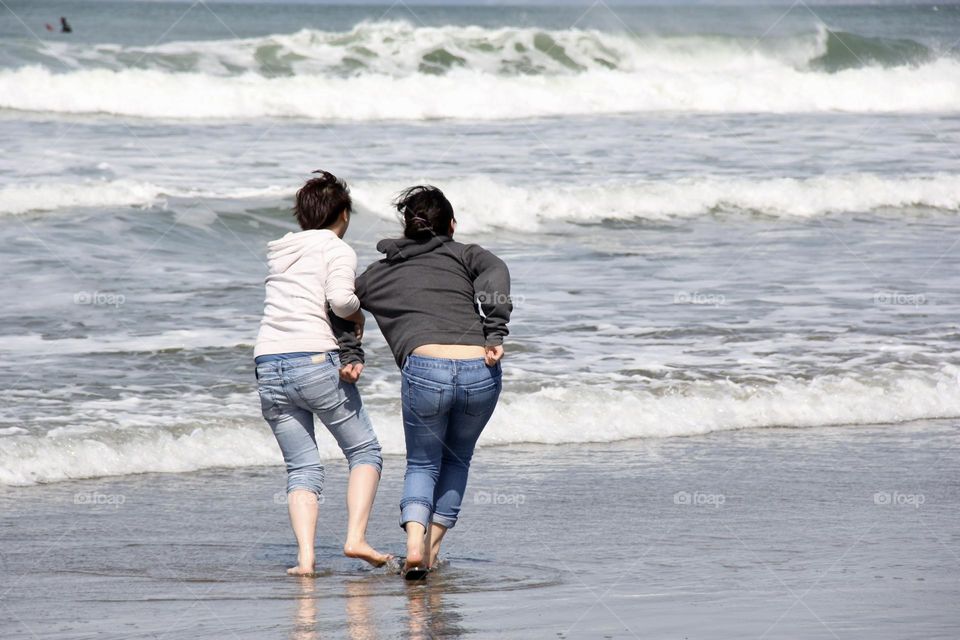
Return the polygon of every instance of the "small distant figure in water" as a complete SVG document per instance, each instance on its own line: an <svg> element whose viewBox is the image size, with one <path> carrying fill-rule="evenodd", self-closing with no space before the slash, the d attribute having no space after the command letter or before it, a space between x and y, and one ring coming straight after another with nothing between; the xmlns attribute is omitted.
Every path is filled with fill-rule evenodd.
<svg viewBox="0 0 960 640"><path fill-rule="evenodd" d="M64 16L60 18L61 26L60 33L72 33L72 28ZM49 32L55 31L54 26L49 23L45 23L45 29Z"/></svg>

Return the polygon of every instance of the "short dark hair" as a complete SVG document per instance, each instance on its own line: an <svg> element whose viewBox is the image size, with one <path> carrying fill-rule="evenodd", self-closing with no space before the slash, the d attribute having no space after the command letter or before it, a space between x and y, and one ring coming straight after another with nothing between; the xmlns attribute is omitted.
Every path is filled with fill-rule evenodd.
<svg viewBox="0 0 960 640"><path fill-rule="evenodd" d="M407 188L398 195L394 202L396 208L402 219L405 237L417 240L424 240L434 236L445 236L450 235L450 224L455 220L453 208L441 190L431 185L418 185Z"/></svg>
<svg viewBox="0 0 960 640"><path fill-rule="evenodd" d="M303 230L322 229L332 226L343 211L352 212L352 201L349 189L345 181L326 171L319 170L312 172L319 177L309 179L295 195L294 215Z"/></svg>

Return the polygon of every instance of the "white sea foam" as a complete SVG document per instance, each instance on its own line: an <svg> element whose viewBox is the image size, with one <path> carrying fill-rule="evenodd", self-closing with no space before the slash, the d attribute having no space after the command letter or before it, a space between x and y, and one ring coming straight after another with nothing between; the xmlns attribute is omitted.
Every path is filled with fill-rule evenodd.
<svg viewBox="0 0 960 640"><path fill-rule="evenodd" d="M549 222L594 222L606 219L641 219L658 220L707 214L722 211L749 211L777 217L808 217L839 212L863 212L914 207L960 212L960 175L949 174L909 177L885 177L870 173L808 178L725 178L708 176L667 181L614 182L587 186L524 186L504 184L485 177L431 181L442 188L460 212L463 231L502 228L532 231ZM0 188L0 214L75 207L142 206L166 202L167 197L226 199L274 199L291 197L295 187L277 186L198 190L122 180L73 183L14 185ZM361 209L392 220L396 213L388 205L397 192L417 180L402 182L353 182L354 197Z"/></svg>
<svg viewBox="0 0 960 640"><path fill-rule="evenodd" d="M293 189L274 186L259 188L242 188L217 190L206 190L178 187L164 187L148 182L121 179L117 180L89 180L81 182L60 182L16 184L0 187L0 215L24 213L30 211L46 211L69 208L121 207L145 207L165 203L169 197L225 199L243 199L287 197Z"/></svg>
<svg viewBox="0 0 960 640"><path fill-rule="evenodd" d="M481 441L486 444L524 442L551 444L618 441L632 438L686 436L728 430L778 426L799 428L820 426L894 423L920 419L960 417L960 369L948 365L935 375L881 373L871 377L851 375L817 377L810 381L787 379L771 385L746 385L723 381L693 384L657 393L644 390L629 392L573 387L551 387L529 395L514 396L504 403Z"/></svg>
<svg viewBox="0 0 960 640"><path fill-rule="evenodd" d="M417 26L405 21L365 21L346 32L305 29L292 33L229 40L177 41L152 46L48 44L43 51L55 54L62 66L121 69L132 66L162 70L190 71L225 76L251 71L265 76L298 75L354 76L367 73L398 77L466 68L497 75L535 75L568 74L591 70L614 69L626 72L638 72L656 68L682 72L693 69L734 70L774 64L800 68L827 51L827 33L824 28L784 39L760 39L702 35L664 36L652 34L642 36L589 29L546 30L527 27Z"/></svg>
<svg viewBox="0 0 960 640"><path fill-rule="evenodd" d="M304 29L291 33L221 40L175 41L149 46L55 42L42 43L38 53L58 59L57 68L142 68L228 76L251 72L266 76L295 75L357 76L367 73L398 77L422 74L441 74L461 67L496 75L550 75L612 69L627 73L644 73L654 69L683 73L691 71L741 71L773 66L818 70L846 68L853 66L897 66L927 62L936 54L919 42L832 31L824 25L791 35L762 37L696 33L684 34L631 33L629 29L607 30L572 28L560 30L505 26L496 28L460 25L426 26L399 20L363 21L345 32Z"/></svg>
<svg viewBox="0 0 960 640"><path fill-rule="evenodd" d="M938 372L880 372L869 375L822 376L809 381L789 379L765 386L727 382L696 383L657 391L641 388L617 391L599 387L548 387L528 395L506 392L492 422L481 439L480 446L520 443L555 444L616 441L637 438L687 436L727 430L767 427L805 428L829 425L883 424L923 419L960 417L960 369L948 365ZM12 431L0 440L0 484L17 485L144 472L182 472L207 468L282 464L279 451L266 425L259 423L256 398L225 400L215 422L177 433L177 424L185 419L173 411L164 416L133 416L121 421L124 428L92 432L62 428L48 435L27 435ZM401 454L404 449L398 414L373 412L372 416L386 454ZM341 456L333 440L320 430L318 439L321 455L328 460ZM133 412L140 406L135 403L125 409ZM118 407L110 407L110 413L116 417ZM214 399L204 405L221 405Z"/></svg>
<svg viewBox="0 0 960 640"><path fill-rule="evenodd" d="M52 210L71 207L148 206L157 201L163 190L155 184L126 180L104 181L91 181L81 183L19 184L0 187L0 214L15 214L35 210Z"/></svg>
<svg viewBox="0 0 960 640"><path fill-rule="evenodd" d="M704 112L903 112L955 111L960 109L960 61L950 56L937 57L916 42L912 54L888 52L889 60L875 60L891 43L850 34L839 35L825 29L780 39L737 38L728 36L644 36L576 29L549 31L526 28L484 28L472 26L417 27L401 22L362 23L347 33L310 30L243 39L167 43L151 47L52 44L43 50L58 57L57 73L36 63L0 71L0 108L57 113L98 113L162 119L235 119L289 117L328 120L421 120L438 118L492 120L580 114L604 114L661 111ZM860 62L853 68L829 62L838 53Z"/></svg>
<svg viewBox="0 0 960 640"><path fill-rule="evenodd" d="M466 231L498 227L535 231L541 224L554 221L593 222L605 219L647 219L654 220L697 215L719 211L750 211L778 217L807 217L836 212L868 212L884 208L924 207L960 211L960 175L942 175L908 178L890 178L869 174L809 178L741 179L710 177L663 181L600 184L592 186L523 187L506 185L484 177L446 181L432 181L442 188L458 210L461 228ZM396 215L385 205L406 183L361 183L354 186L357 201L386 218Z"/></svg>
<svg viewBox="0 0 960 640"><path fill-rule="evenodd" d="M639 74L601 68L573 75L498 76L471 69L455 69L444 75L417 74L399 77L381 74L340 77L306 75L267 77L252 73L226 77L197 72L172 73L149 69L87 69L58 74L39 66L0 71L0 108L29 111L82 114L105 114L164 119L244 119L278 117L355 121L452 119L495 120L583 114L607 114L669 111L692 112L954 112L960 109L960 62L943 59L919 67L860 68L831 73L812 72L778 64L724 71L692 69L682 73L669 68L650 68Z"/></svg>
<svg viewBox="0 0 960 640"><path fill-rule="evenodd" d="M139 352L145 353L173 349L229 348L244 344L252 338L249 328L245 330L232 330L223 326L212 328L193 328L175 329L148 335L139 335L120 331L106 335L99 335L95 337L63 338L52 341L36 333L0 336L0 348L6 354L28 357L32 354L45 353L52 349L59 355L97 353L101 354ZM99 304L121 306L127 302L125 298L110 301L94 300L98 292L82 291L72 298L76 304L85 305ZM148 294L139 299L150 301L158 294ZM109 294L101 292L101 298Z"/></svg>

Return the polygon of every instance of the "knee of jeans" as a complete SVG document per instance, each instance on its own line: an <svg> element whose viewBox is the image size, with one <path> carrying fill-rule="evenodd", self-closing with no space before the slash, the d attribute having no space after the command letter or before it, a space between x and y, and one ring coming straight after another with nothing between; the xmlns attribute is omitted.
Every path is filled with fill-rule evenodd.
<svg viewBox="0 0 960 640"><path fill-rule="evenodd" d="M445 468L455 467L469 470L471 464L473 451L467 452L455 452L447 449L442 456L442 466Z"/></svg>
<svg viewBox="0 0 960 640"><path fill-rule="evenodd" d="M364 464L372 466L376 468L378 473L382 472L382 449L378 440L375 438L369 441L351 449L345 453L348 461L349 470L353 470L356 466Z"/></svg>
<svg viewBox="0 0 960 640"><path fill-rule="evenodd" d="M313 491L319 499L322 495L322 491L325 477L324 469L322 465L316 465L293 470L288 472L287 485L287 494L298 489Z"/></svg>
<svg viewBox="0 0 960 640"><path fill-rule="evenodd" d="M412 463L408 460L406 469L404 475L405 479L418 476L425 477L434 484L438 481L440 474L440 466L433 464L427 464L419 465Z"/></svg>
<svg viewBox="0 0 960 640"><path fill-rule="evenodd" d="M402 497L400 504L401 510L402 510L412 505L420 505L427 508L432 513L434 509L434 505L431 501L417 497Z"/></svg>

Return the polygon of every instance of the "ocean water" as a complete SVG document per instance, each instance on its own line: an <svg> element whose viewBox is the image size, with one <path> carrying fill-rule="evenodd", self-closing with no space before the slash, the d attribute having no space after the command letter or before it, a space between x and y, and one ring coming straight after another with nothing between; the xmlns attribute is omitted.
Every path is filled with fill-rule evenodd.
<svg viewBox="0 0 960 640"><path fill-rule="evenodd" d="M960 6L571 7L326 6L267 3L10 2L0 26L0 289L0 385L0 485L26 485L123 474L279 464L280 454L258 411L251 356L262 304L265 242L295 228L289 210L292 194L313 169L326 168L351 181L358 211L347 237L365 264L376 259L375 241L398 231L389 200L402 187L426 180L446 190L458 213L460 240L484 244L506 258L514 274L516 310L508 343L503 400L480 445L610 442L769 427L805 428L871 425L960 417L960 248ZM387 453L402 453L397 372L382 338L371 323L362 389ZM63 14L75 28L70 36L43 29ZM331 459L340 455L325 435L319 445Z"/></svg>

